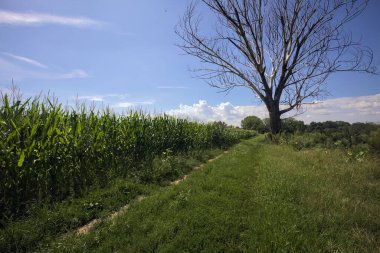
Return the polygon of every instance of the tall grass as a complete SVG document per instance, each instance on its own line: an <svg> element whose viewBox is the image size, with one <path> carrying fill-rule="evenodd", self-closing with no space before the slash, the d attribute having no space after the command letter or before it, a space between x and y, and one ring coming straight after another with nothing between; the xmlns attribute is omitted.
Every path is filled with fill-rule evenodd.
<svg viewBox="0 0 380 253"><path fill-rule="evenodd" d="M1 225L7 218L22 214L28 204L36 202L50 203L64 199L70 196L79 196L92 187L103 187L113 178L126 176L131 170L137 170L142 162L151 160L156 156L167 150L174 153L186 152L191 150L230 146L243 138L251 136L252 132L228 128L220 124L201 124L165 115L154 117L138 112L131 112L128 116L114 114L108 108L101 112L88 108L84 105L77 110L65 110L61 104L48 100L29 99L23 102L14 96L2 95L0 101L0 210Z"/></svg>

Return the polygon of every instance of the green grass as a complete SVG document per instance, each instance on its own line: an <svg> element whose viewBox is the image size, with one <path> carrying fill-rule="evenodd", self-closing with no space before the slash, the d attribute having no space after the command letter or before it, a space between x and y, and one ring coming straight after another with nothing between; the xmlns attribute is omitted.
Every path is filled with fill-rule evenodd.
<svg viewBox="0 0 380 253"><path fill-rule="evenodd" d="M0 252L28 252L34 250L39 247L42 247L58 237L70 233L94 219L103 218L108 216L113 212L119 210L122 206L135 200L138 195L148 195L155 191L162 186L168 186L171 181L181 177L197 166L211 158L223 152L219 149L209 149L211 150L195 151L180 155L166 154L161 157L157 157L152 163L148 163L143 167L138 168L124 179L120 178L116 179L105 188L98 188L79 198L70 198L64 201L51 204L39 205L35 205L29 208L26 216L22 219L16 222L9 222L6 227L0 230Z"/></svg>
<svg viewBox="0 0 380 253"><path fill-rule="evenodd" d="M26 218L19 221L11 223L4 229L0 231L0 252L26 252L36 248L39 245L47 243L59 235L66 233L86 224L93 219L103 217L113 211L117 210L123 205L129 202L138 195L147 193L152 189L152 185L144 185L129 181L121 180L116 180L105 189L98 189L93 191L85 197L76 199L69 199L63 202L50 205L40 206L29 209L29 214Z"/></svg>
<svg viewBox="0 0 380 253"><path fill-rule="evenodd" d="M134 202L126 214L122 215L111 221L104 221L88 234L80 236L70 236L58 239L42 252L380 252L380 162L378 157L368 156L360 161L347 159L346 151L315 149L296 151L288 146L272 145L260 142L257 138L240 143L219 159L194 172L180 185L158 189L141 202Z"/></svg>

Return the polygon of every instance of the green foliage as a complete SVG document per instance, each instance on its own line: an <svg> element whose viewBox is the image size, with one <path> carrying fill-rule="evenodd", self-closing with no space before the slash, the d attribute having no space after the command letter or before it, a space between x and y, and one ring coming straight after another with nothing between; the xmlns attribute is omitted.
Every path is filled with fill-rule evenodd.
<svg viewBox="0 0 380 253"><path fill-rule="evenodd" d="M340 121L327 121L325 122L311 122L309 126L308 127L308 131L326 131L334 129L341 129L345 127L350 126L350 124L346 122Z"/></svg>
<svg viewBox="0 0 380 253"><path fill-rule="evenodd" d="M262 120L259 118L255 116L248 116L242 120L241 125L243 129L250 129L258 131L260 133L266 133L270 131L270 120L269 118L265 118ZM282 129L281 131L285 133L290 133L303 132L306 130L306 126L303 121L300 121L293 118L288 118L281 120ZM271 137L271 139L275 138L276 137Z"/></svg>
<svg viewBox="0 0 380 253"><path fill-rule="evenodd" d="M102 217L110 213L117 210L140 194L145 194L151 190L149 186L135 183L130 181L122 180L115 180L106 188L95 190L91 192L84 198L70 198L62 202L38 207L36 206L28 210L30 218L8 224L4 229L0 230L0 252L30 252L40 245L48 242L61 234L66 233L86 224L93 219Z"/></svg>
<svg viewBox="0 0 380 253"><path fill-rule="evenodd" d="M300 121L293 118L287 118L282 120L282 131L288 133L304 132L306 128L306 127L303 121Z"/></svg>
<svg viewBox="0 0 380 253"><path fill-rule="evenodd" d="M335 122L331 121L323 122L313 122L309 125L303 126L303 123L292 121L292 125L295 122L301 127L294 131L285 131L279 138L278 143L289 144L299 150L306 148L318 147L327 148L340 148L349 149L354 152L376 152L380 151L380 126L372 123L358 123L350 124L346 122L339 121ZM299 130L301 129L305 129L305 131Z"/></svg>
<svg viewBox="0 0 380 253"><path fill-rule="evenodd" d="M241 127L244 129L251 130L255 130L259 132L260 133L264 133L268 131L268 128L261 119L255 116L248 116L241 121Z"/></svg>
<svg viewBox="0 0 380 253"><path fill-rule="evenodd" d="M380 152L380 128L377 128L379 129L370 132L367 138L369 144L376 150Z"/></svg>
<svg viewBox="0 0 380 253"><path fill-rule="evenodd" d="M283 144L288 144L294 147L295 149L300 150L306 148L319 147L324 146L321 144L325 142L326 137L322 134L317 132L313 132L313 133L304 134L296 133L298 134L286 135L282 135L280 143Z"/></svg>
<svg viewBox="0 0 380 253"><path fill-rule="evenodd" d="M138 112L132 112L126 116L117 116L107 109L101 112L90 109L83 105L76 111L63 109L62 105L47 99L43 101L27 99L24 103L15 98L4 95L0 100L0 227L8 220L23 214L29 205L35 203L52 203L63 200L70 196L79 196L93 188L106 186L111 180L117 177L124 177L139 169L142 162L151 161L157 156L168 150L176 154L193 150L228 147L242 139L252 136L254 132L228 128L222 124L201 124L164 115L155 117Z"/></svg>

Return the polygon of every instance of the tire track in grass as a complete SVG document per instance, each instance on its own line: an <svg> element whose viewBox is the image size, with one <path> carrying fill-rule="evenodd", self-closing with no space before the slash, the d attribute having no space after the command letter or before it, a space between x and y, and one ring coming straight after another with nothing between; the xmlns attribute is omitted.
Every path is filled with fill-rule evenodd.
<svg viewBox="0 0 380 253"><path fill-rule="evenodd" d="M94 219L89 222L78 229L76 230L75 234L80 235L82 235L88 233L95 225L99 224L102 219L100 218L98 219ZM130 204L128 203L120 208L119 210L112 213L107 217L103 219L109 220L112 220L118 216L122 214L127 212L130 206ZM221 154L215 157L210 159L204 163L198 166L194 167L191 171L199 170L200 169L206 164L214 161L222 157L223 155L228 153L228 149ZM188 178L189 174L188 174L183 177L170 183L170 185L177 185L179 184ZM137 203L142 201L142 200L146 198L145 196L141 195L136 198Z"/></svg>
<svg viewBox="0 0 380 253"><path fill-rule="evenodd" d="M256 175L252 156L257 145L248 140L235 146L228 152L209 161L197 170L173 187L163 188L140 203L133 201L126 212L116 215L112 221L103 223L87 233L75 238L68 239L64 242L59 242L60 248L54 248L49 252L167 252L174 252L181 247L193 252L207 248L208 244L216 243L216 248L222 251L226 244L232 244L242 236L248 227L244 217L249 215L248 203L252 184ZM230 237L224 234L231 231ZM243 162L243 169L239 168ZM199 248L193 247L199 244Z"/></svg>
<svg viewBox="0 0 380 253"><path fill-rule="evenodd" d="M120 215L110 223L102 223L88 234L61 242L61 248L51 248L51 252L248 252L379 252L379 223L377 218L380 208L376 197L380 184L373 176L373 170L379 166L377 160L347 163L341 150L332 150L326 151L314 149L299 152L286 145L271 145L258 142L259 138L244 141L231 149L227 154L195 171L183 181L177 185L160 189L141 203L133 202L127 213ZM363 211L356 211L357 203L361 203ZM368 192L370 184L373 190Z"/></svg>
<svg viewBox="0 0 380 253"><path fill-rule="evenodd" d="M226 151L223 152L223 153L219 155L214 158L208 160L207 162L193 168L192 171L201 169L202 167L208 163L212 162L222 157L223 155L228 153L227 149ZM169 184L173 185L177 185L184 181L185 180L186 180L189 175L190 174L185 175L184 177L174 181Z"/></svg>

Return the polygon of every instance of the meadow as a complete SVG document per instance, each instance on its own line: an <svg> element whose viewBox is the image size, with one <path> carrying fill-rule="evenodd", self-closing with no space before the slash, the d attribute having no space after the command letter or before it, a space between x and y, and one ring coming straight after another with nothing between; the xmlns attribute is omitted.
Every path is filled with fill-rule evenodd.
<svg viewBox="0 0 380 253"><path fill-rule="evenodd" d="M221 123L198 123L165 115L153 116L139 112L131 112L127 115L119 115L108 109L100 111L83 104L77 108L65 108L54 99L28 99L23 101L16 96L2 95L0 102L0 194L0 252L306 252L378 252L380 248L380 162L378 146L379 125L372 124L316 123L298 130L300 122L284 122L284 134L275 137L252 130L237 129ZM98 222L86 232L78 234L78 229L92 221ZM127 206L127 211L114 214Z"/></svg>
<svg viewBox="0 0 380 253"><path fill-rule="evenodd" d="M134 201L126 213L112 220L106 219L86 234L80 235L72 234L56 240L39 252L348 252L380 252L380 161L379 156L367 154L363 160L350 159L346 151L338 149L323 149L319 148L298 150L288 145L276 145L269 143L262 136L241 142L231 149L219 159L207 164L200 170L195 171L181 184L158 189L152 192L142 201Z"/></svg>

